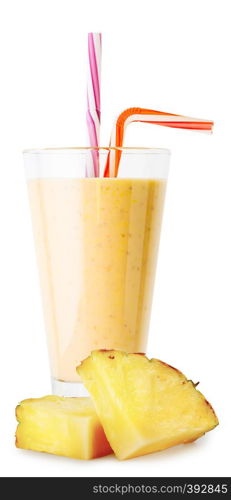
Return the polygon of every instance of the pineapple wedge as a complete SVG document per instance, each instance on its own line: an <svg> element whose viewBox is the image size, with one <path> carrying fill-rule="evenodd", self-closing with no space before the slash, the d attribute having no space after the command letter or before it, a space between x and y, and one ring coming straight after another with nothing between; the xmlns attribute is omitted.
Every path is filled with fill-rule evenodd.
<svg viewBox="0 0 231 500"><path fill-rule="evenodd" d="M130 354L120 351L92 351L91 356L84 360L77 370L94 401L97 412L108 440L118 459L126 459L162 450L175 445L193 441L200 437L206 432L212 429L219 423L212 407L190 381L178 370L156 359L148 360L144 355L136 354Z"/></svg>
<svg viewBox="0 0 231 500"><path fill-rule="evenodd" d="M28 399L21 402L16 409L16 417L19 423L16 432L16 447L26 449L66 456L68 457L86 460L110 454L112 451L96 413L92 402L90 398L65 398L54 396L46 396L38 399Z"/></svg>

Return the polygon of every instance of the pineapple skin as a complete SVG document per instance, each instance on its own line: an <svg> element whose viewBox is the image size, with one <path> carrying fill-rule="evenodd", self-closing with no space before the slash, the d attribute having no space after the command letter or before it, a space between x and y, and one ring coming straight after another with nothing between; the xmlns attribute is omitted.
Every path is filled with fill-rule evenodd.
<svg viewBox="0 0 231 500"><path fill-rule="evenodd" d="M92 352L90 356L83 361L77 370L93 400L108 440L117 458L122 460L159 451L180 444L184 444L194 441L218 425L218 419L211 405L195 387L191 380L187 379L179 370L157 359L149 359L143 354L130 354L120 351L99 350Z"/></svg>
<svg viewBox="0 0 231 500"><path fill-rule="evenodd" d="M16 418L19 423L16 430L16 447L24 449L31 450L59 455L77 459L87 460L107 455L113 452L112 451L96 413L92 402L90 398L63 398L56 396L47 396L40 398L23 400L16 408Z"/></svg>

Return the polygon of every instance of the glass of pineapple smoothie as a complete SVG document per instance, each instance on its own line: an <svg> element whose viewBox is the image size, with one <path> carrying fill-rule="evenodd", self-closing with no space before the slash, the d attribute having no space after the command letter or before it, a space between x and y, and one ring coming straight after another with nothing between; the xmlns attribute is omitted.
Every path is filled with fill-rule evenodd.
<svg viewBox="0 0 231 500"><path fill-rule="evenodd" d="M145 352L146 348L154 282L170 154L166 149L123 148L118 178L85 178L86 165L92 150L80 148L29 150L24 152L24 157L38 264L51 370L53 393L62 396L78 396L86 393L76 372L76 366L95 349L118 349L130 352ZM109 148L99 148L100 164L105 164Z"/></svg>

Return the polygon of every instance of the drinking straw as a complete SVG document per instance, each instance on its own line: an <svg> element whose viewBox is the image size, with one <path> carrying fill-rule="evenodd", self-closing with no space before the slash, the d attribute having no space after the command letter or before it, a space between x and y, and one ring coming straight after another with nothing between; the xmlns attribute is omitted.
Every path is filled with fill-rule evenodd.
<svg viewBox="0 0 231 500"><path fill-rule="evenodd" d="M162 126L175 128L195 130L212 133L213 123L212 121L188 117L186 116L168 113L142 108L129 108L121 113L116 121L111 134L110 147L115 148L121 148L123 145L124 134L128 124L134 122L140 122L151 123ZM118 173L119 163L122 151L118 149L111 149L108 155L104 173L104 177L116 177Z"/></svg>
<svg viewBox="0 0 231 500"><path fill-rule="evenodd" d="M86 115L88 134L88 144L90 147L97 148L99 147L100 130L100 86L101 64L101 56L102 52L101 47L101 33L88 33L88 61L87 84L87 111ZM97 149L96 150L92 150L87 162L86 169L86 177L99 177L99 153Z"/></svg>

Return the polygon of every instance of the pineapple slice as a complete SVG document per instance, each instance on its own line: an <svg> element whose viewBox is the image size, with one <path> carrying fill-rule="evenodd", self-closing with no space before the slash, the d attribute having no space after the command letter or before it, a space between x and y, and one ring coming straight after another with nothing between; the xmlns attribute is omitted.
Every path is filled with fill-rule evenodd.
<svg viewBox="0 0 231 500"><path fill-rule="evenodd" d="M16 417L19 423L16 432L16 447L55 454L80 459L89 459L103 456L112 453L111 448L107 440L102 427L94 409L94 406L90 398L66 398L54 396L46 396L38 399L28 399L21 402L16 409Z"/></svg>
<svg viewBox="0 0 231 500"><path fill-rule="evenodd" d="M94 401L97 412L108 440L117 457L122 460L162 450L175 445L193 441L200 437L206 432L212 429L218 424L218 420L211 406L204 397L186 377L178 370L156 359L148 360L144 355L134 354L128 354L121 351L101 351L92 351L91 356L84 360L77 370Z"/></svg>

